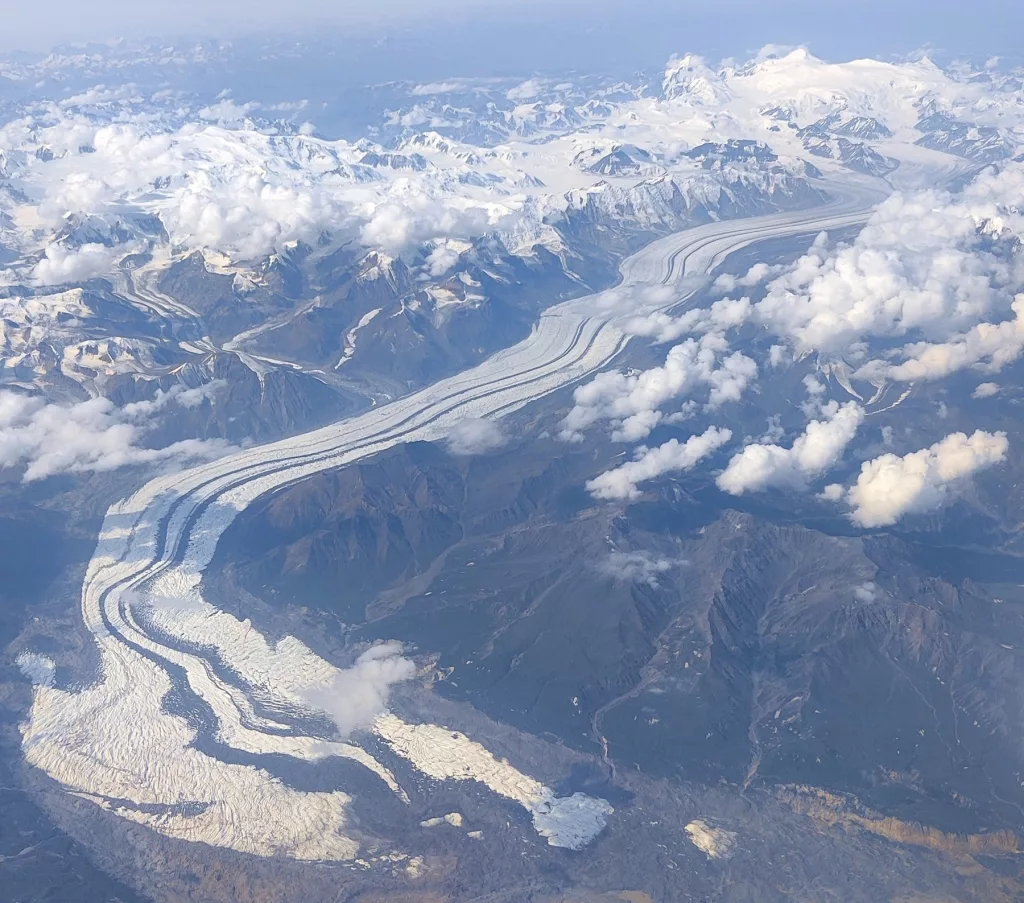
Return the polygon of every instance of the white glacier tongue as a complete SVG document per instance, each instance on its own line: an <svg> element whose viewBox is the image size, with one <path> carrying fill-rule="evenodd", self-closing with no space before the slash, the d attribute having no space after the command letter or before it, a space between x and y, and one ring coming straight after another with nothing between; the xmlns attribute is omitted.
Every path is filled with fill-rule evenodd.
<svg viewBox="0 0 1024 903"><path fill-rule="evenodd" d="M877 195L836 185L837 199L819 209L711 224L660 239L622 263L622 285L608 292L564 302L547 310L531 337L472 368L396 401L309 433L245 450L202 467L158 477L108 510L82 590L82 619L99 648L102 676L92 687L67 689L47 684L48 669L29 662L29 671L40 678L22 735L25 759L67 790L168 836L265 856L336 860L356 857L360 844L348 829L349 794L342 790L311 792L296 789L258 765L222 761L196 741L203 730L219 743L255 756L281 756L307 762L340 755L359 763L402 799L405 793L394 775L354 742L333 741L308 724L326 711L322 689L345 684L347 674L292 637L269 643L250 623L214 608L202 597L202 578L222 534L239 512L265 493L326 469L340 467L405 442L442 439L467 418L498 418L607 366L628 339L624 321L638 313L669 312L692 297L694 284L734 251L759 240L863 222ZM370 727L417 769L441 778L474 779L530 810L536 830L555 846L577 847L593 838L613 812L606 801L579 794L560 799L540 781L496 759L481 744L433 725L411 725L385 714ZM385 706L387 681L409 675L391 649L355 663L379 670L377 710ZM214 722L198 724L163 708L171 690L199 700ZM622 290L635 286L641 309L621 310ZM357 721L369 713L364 709L343 716Z"/></svg>
<svg viewBox="0 0 1024 903"><path fill-rule="evenodd" d="M478 781L494 792L523 806L532 816L535 830L552 846L579 849L600 833L614 809L606 800L579 793L560 798L548 787L512 767L507 761L498 759L483 746L459 732L434 724L407 724L393 715L384 715L375 720L374 731L421 772L437 780Z"/></svg>

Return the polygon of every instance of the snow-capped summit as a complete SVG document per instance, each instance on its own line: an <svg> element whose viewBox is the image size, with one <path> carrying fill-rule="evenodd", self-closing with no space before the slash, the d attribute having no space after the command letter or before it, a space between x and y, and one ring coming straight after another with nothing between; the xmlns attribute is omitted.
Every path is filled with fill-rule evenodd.
<svg viewBox="0 0 1024 903"><path fill-rule="evenodd" d="M730 99L731 93L721 73L711 69L702 57L694 54L687 54L680 58L672 58L667 65L662 82L662 89L664 97L669 100L684 98L692 103L710 106L723 104Z"/></svg>
<svg viewBox="0 0 1024 903"><path fill-rule="evenodd" d="M345 359L345 377L359 371L365 350L398 339L389 331L414 321L424 309L487 310L501 293L493 277L585 281L584 269L612 260L639 239L710 220L799 208L824 200L824 179L869 178L886 191L885 178L904 184L1021 154L1024 121L1020 79L964 71L944 71L930 61L830 63L802 49L762 53L748 64L717 67L693 53L670 59L658 95L645 85L597 79L460 82L454 93L440 84L398 89L381 103L379 124L349 139L324 137L316 126L244 98L189 104L179 95L94 86L43 109L34 105L0 131L0 282L21 300L86 285L90 290L90 334L109 330L124 303L189 322L190 350L177 349L168 361L210 351L195 319L210 315L215 327L247 336L237 347L247 353L291 334L291 353L305 365L333 368L342 352L320 333L324 316L345 336L358 327L359 340ZM280 324L281 306L337 282L356 294L323 301L294 321ZM32 330L16 342L20 362L46 353L50 319L32 315ZM494 256L471 292L451 282L453 268L481 265L477 253ZM190 310L173 299L176 291L199 293L210 309ZM133 354L132 336L110 335L120 354ZM66 375L83 373L80 354ZM78 345L71 334L54 346ZM54 59L47 66L80 65Z"/></svg>

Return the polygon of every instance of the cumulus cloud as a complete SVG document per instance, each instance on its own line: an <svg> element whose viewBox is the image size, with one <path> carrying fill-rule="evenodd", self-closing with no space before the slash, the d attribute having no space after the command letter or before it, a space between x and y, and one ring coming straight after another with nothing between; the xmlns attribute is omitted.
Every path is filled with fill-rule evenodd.
<svg viewBox="0 0 1024 903"><path fill-rule="evenodd" d="M587 482L586 488L596 499L635 499L641 495L638 484L658 477L667 473L685 471L690 469L731 439L733 433L728 429L709 427L704 433L692 436L682 443L675 438L653 449L640 448L637 459L605 473Z"/></svg>
<svg viewBox="0 0 1024 903"><path fill-rule="evenodd" d="M783 367L791 361L791 355L785 346L774 344L769 348L769 363L771 367L776 368Z"/></svg>
<svg viewBox="0 0 1024 903"><path fill-rule="evenodd" d="M360 232L361 239L364 244L396 255L421 245L429 240L447 237L464 237L482 234L492 225L487 210L480 206L458 206L451 202L418 193L388 199L374 206Z"/></svg>
<svg viewBox="0 0 1024 903"><path fill-rule="evenodd" d="M512 217L522 204L522 197L496 196L481 201L454 189L458 172L373 170L359 164L367 149L344 141L327 141L301 134L266 134L248 126L246 117L257 107L223 99L200 111L198 122L167 130L147 120L100 125L58 109L44 123L30 118L0 126L0 144L9 159L33 159L33 166L18 166L15 183L32 199L32 215L44 228L61 231L69 217L107 217L111 222L142 213L158 218L176 248L212 250L239 261L255 260L298 241L314 243L326 232L395 254L406 253L426 240L449 237L474 238ZM55 245L33 275L48 285L109 270L109 252L93 245L71 251ZM45 158L34 157L39 147L47 150ZM456 159L450 166L459 170L464 164Z"/></svg>
<svg viewBox="0 0 1024 903"><path fill-rule="evenodd" d="M972 398L977 399L982 399L992 397L999 393L1000 389L999 385L993 382L985 382L978 385L972 394Z"/></svg>
<svg viewBox="0 0 1024 903"><path fill-rule="evenodd" d="M453 427L447 438L448 449L455 455L468 456L487 453L498 449L506 443L507 438L500 425L492 421L476 418L468 418L461 421Z"/></svg>
<svg viewBox="0 0 1024 903"><path fill-rule="evenodd" d="M617 580L625 582L643 583L653 588L657 588L661 576L679 566L687 563L682 560L656 556L646 551L616 551L611 552L607 559L599 563L598 568L601 572Z"/></svg>
<svg viewBox="0 0 1024 903"><path fill-rule="evenodd" d="M757 441L762 444L777 444L785 436L785 431L781 423L781 415L775 414L767 417L767 427L764 433Z"/></svg>
<svg viewBox="0 0 1024 903"><path fill-rule="evenodd" d="M1020 269L989 248L979 227L992 212L989 204L978 204L940 192L927 191L910 194L897 193L881 204L852 244L830 252L820 240L786 273L771 282L766 296L757 306L757 314L769 327L790 338L800 350L841 350L864 336L899 336L915 330L932 331L973 324L998 306L1000 292L1020 278ZM1024 197L1005 197L1006 204L1018 203Z"/></svg>
<svg viewBox="0 0 1024 903"><path fill-rule="evenodd" d="M877 585L870 580L859 585L854 588L854 595L857 600L866 603L870 603L874 601L877 595L878 589Z"/></svg>
<svg viewBox="0 0 1024 903"><path fill-rule="evenodd" d="M244 124L251 113L260 106L254 103L238 104L230 98L223 98L216 103L205 107L199 110L198 114L201 119L214 121L224 125L238 126Z"/></svg>
<svg viewBox="0 0 1024 903"><path fill-rule="evenodd" d="M961 432L951 434L931 446L900 457L894 454L886 454L864 463L856 483L844 495L852 510L851 519L862 527L890 526L907 514L928 512L943 506L957 489L974 473L1004 460L1009 445L1005 432L990 433L979 430L969 437Z"/></svg>
<svg viewBox="0 0 1024 903"><path fill-rule="evenodd" d="M111 248L101 244L88 243L76 248L69 248L60 244L52 243L45 248L45 255L35 266L32 272L33 281L40 286L59 285L86 281L110 273L116 261L129 252L125 249Z"/></svg>
<svg viewBox="0 0 1024 903"><path fill-rule="evenodd" d="M611 420L614 440L630 442L645 438L663 418L660 408L669 402L684 397L700 387L708 390L707 409L714 409L727 402L738 400L757 374L757 366L753 360L739 352L727 353L729 345L719 333L711 333L698 339L689 339L668 351L664 365L637 373L605 372L574 391L574 406L564 420L560 437L569 441L579 441L588 427L601 420Z"/></svg>
<svg viewBox="0 0 1024 903"><path fill-rule="evenodd" d="M515 102L528 101L538 96L543 89L543 82L537 79L527 79L508 91L506 95L508 99Z"/></svg>
<svg viewBox="0 0 1024 903"><path fill-rule="evenodd" d="M838 501L842 499L845 493L845 489L841 483L833 483L825 486L817 497L825 501Z"/></svg>
<svg viewBox="0 0 1024 903"><path fill-rule="evenodd" d="M732 292L739 288L747 288L752 287L772 276L776 275L787 268L783 265L769 265L762 262L754 264L743 276L736 276L729 274L723 274L717 277L712 285L712 289L724 293Z"/></svg>
<svg viewBox="0 0 1024 903"><path fill-rule="evenodd" d="M831 469L840 459L864 418L864 410L853 401L842 405L832 402L822 408L824 419L811 421L789 449L775 444L751 444L735 455L717 480L718 486L729 494L740 495L749 491L760 491L770 487L803 490L807 488L808 482Z"/></svg>
<svg viewBox="0 0 1024 903"><path fill-rule="evenodd" d="M1024 282L1024 256L1019 251L1024 232L1024 166L1013 162L983 171L958 194L932 190L895 194L880 205L853 243L832 248L821 235L806 254L769 283L764 298L754 305L753 316L800 354L816 351L848 353L863 360L870 340L911 341L862 366L858 374L863 378L904 380L937 379L961 369L981 364L994 370L1020 355L1024 344L1019 291Z"/></svg>
<svg viewBox="0 0 1024 903"><path fill-rule="evenodd" d="M392 685L410 679L415 673L415 664L403 655L402 643L386 642L374 646L362 653L352 667L337 672L328 684L304 692L304 696L309 704L327 713L335 723L341 736L346 738L352 731L367 727L377 715L386 710Z"/></svg>
<svg viewBox="0 0 1024 903"><path fill-rule="evenodd" d="M458 261L460 257L460 251L446 243L441 243L427 254L425 265L428 273L435 278L440 276L449 271Z"/></svg>
<svg viewBox="0 0 1024 903"><path fill-rule="evenodd" d="M674 317L663 312L646 316L629 318L623 325L624 331L632 335L651 337L658 343L673 341L690 333L721 332L738 327L744 323L750 315L753 306L748 296L737 299L722 299L714 303L708 308L694 308Z"/></svg>
<svg viewBox="0 0 1024 903"><path fill-rule="evenodd" d="M806 390L807 394L813 398L821 397L826 391L826 387L815 375L809 374L803 377L802 382Z"/></svg>
<svg viewBox="0 0 1024 903"><path fill-rule="evenodd" d="M1024 294L1018 294L1011 305L1013 317L997 323L983 322L964 333L951 337L948 341L936 343L914 343L903 347L902 354L909 359L897 364L875 360L860 368L859 374L874 379L882 377L908 382L940 379L967 367L982 365L986 370L997 371L1019 357L1024 349Z"/></svg>
<svg viewBox="0 0 1024 903"><path fill-rule="evenodd" d="M172 201L161 210L161 216L173 243L183 247L218 250L240 259L255 259L296 240L311 240L325 228L342 224L346 215L320 188L275 183L262 173L240 168L221 182L198 172L173 194Z"/></svg>
<svg viewBox="0 0 1024 903"><path fill-rule="evenodd" d="M193 388L187 388L180 386L174 386L171 390L164 392L158 389L157 400L165 399L174 401L181 406L189 409L198 407L205 401L211 399L221 392L228 388L228 382L223 379L216 379Z"/></svg>
<svg viewBox="0 0 1024 903"><path fill-rule="evenodd" d="M160 393L155 399L118 408L107 398L96 398L76 404L65 405L45 402L42 398L1 391L0 396L0 468L24 467L23 481L29 482L60 473L113 470L125 466L177 460L215 458L233 450L232 446L221 440L184 440L159 449L142 447L139 443L146 429L145 419L174 400L179 393ZM195 394L183 389L183 401L187 406L195 403Z"/></svg>

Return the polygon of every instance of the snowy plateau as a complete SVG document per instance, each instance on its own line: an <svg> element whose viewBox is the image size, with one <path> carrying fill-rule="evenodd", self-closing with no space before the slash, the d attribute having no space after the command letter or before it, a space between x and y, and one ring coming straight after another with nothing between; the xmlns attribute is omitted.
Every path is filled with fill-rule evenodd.
<svg viewBox="0 0 1024 903"><path fill-rule="evenodd" d="M586 504L609 508L653 497L664 478L692 474L737 506L785 492L846 535L941 515L955 503L996 510L972 481L1011 466L1016 432L1003 416L953 422L946 395L921 416L935 432L896 431L887 419L938 388L968 392L981 413L1014 390L1009 374L1024 350L1024 74L927 60L826 62L799 48L717 68L693 54L671 59L658 77L631 82L589 77L376 85L372 120L350 135L320 129L315 104L197 93L172 81L173 72L226 49L126 47L0 65L0 461L13 491L44 492L49 484L94 507L93 552L75 584L77 646L46 645L34 627L10 646L32 698L19 723L20 752L36 793L148 832L144 836L268 860L335 866L422 888L445 878L446 861L423 846L467 838L470 852L493 842L570 857L623 841L619 826L662 793L645 785L615 794L599 782L566 778L596 768L618 775L603 718L652 687L684 688L709 661L674 643L680 621L661 629L612 702L587 710L584 753L552 729L540 734L421 701L449 676L437 667L448 651L386 639L354 643L343 660L239 608L225 611L208 590L221 543L254 508L318 476L369 465L411 443L436 443L457 460L487 455L510 443L509 418L548 417L541 440L570 451L591 447L600 466L577 487ZM777 680L759 674L748 733L758 743L736 784L753 783L772 732L813 711L815 680L793 669ZM741 801L710 814L690 806L669 856L711 868L745 861ZM703 524L692 549L649 553L615 547L610 516L600 580L646 598L703 555ZM826 809L830 798L787 789L787 811L883 834L881 816ZM851 621L898 590L859 562L843 591ZM1008 682L1019 667L996 631L980 662L955 666L965 683L972 666ZM693 618L686 629L740 647L735 621ZM360 813L365 798L406 828L397 839ZM993 733L1017 737L1017 697L993 715ZM391 704L396 689L417 686L419 711ZM745 528L735 519L715 546L720 557ZM807 578L784 597L813 599L819 583ZM655 692L637 717L653 728L659 719ZM554 679L575 712L590 703ZM685 586L694 598L710 586L700 575ZM908 764L907 785L927 784ZM977 701L966 691L953 715Z"/></svg>

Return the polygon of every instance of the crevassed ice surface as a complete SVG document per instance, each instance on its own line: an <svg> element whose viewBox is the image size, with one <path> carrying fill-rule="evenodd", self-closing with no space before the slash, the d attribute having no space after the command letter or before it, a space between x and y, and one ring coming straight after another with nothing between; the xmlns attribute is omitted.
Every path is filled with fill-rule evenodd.
<svg viewBox="0 0 1024 903"><path fill-rule="evenodd" d="M255 755L277 754L308 762L341 755L362 765L402 799L406 797L395 776L359 745L335 740L300 726L318 714L307 701L310 692L328 685L342 672L292 636L271 644L249 623L216 609L201 597L201 578L225 529L238 513L263 493L328 468L338 467L412 440L438 440L465 417L498 418L605 366L628 339L619 324L624 317L677 307L691 297L696 278L708 273L732 252L761 239L862 223L876 196L867 189L836 185L832 203L813 210L711 224L658 240L622 263L622 283L612 291L563 303L545 312L530 338L473 368L385 406L300 436L255 448L181 473L159 476L108 510L82 589L82 619L101 650L102 677L88 689L62 689L40 679L22 739L26 759L71 792L170 837L210 844L262 856L285 855L299 859L348 860L358 855L359 842L347 834L347 792L300 792L261 767L224 762L197 747L198 730L187 718L165 711L164 700L175 687L196 697L213 716L217 743ZM528 810L536 831L554 846L579 848L599 834L613 810L607 802L578 793L566 798L490 754L479 742L437 726L407 724L393 714L382 714L370 729L420 772L440 780L473 780ZM34 661L24 663L32 674L51 673ZM640 289L659 284L676 291L643 293Z"/></svg>

